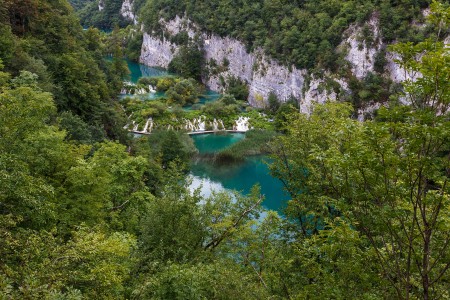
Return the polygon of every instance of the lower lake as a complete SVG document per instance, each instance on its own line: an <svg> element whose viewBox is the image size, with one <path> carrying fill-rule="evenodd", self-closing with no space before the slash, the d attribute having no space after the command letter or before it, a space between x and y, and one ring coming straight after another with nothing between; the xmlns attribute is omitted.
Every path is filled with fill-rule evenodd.
<svg viewBox="0 0 450 300"><path fill-rule="evenodd" d="M192 162L190 175L192 179L191 189L201 187L201 194L207 197L214 191L238 191L245 195L249 193L251 189L255 184L259 184L261 189L261 193L265 198L262 205L266 208L280 212L286 204L289 198L283 191L283 185L279 180L271 176L267 163L271 163L268 157L260 156L246 158L244 162L227 165L218 165L214 164L209 160L203 160L199 159ZM245 134L241 133L231 133L227 134L200 134L191 136L196 146L201 154L212 154L224 149L245 138ZM136 84L140 77L171 76L166 70L150 67L128 60L126 61L130 70L130 81ZM199 104L201 105L207 102L216 100L222 95L212 90L206 90L205 94L200 97ZM141 95L147 100L156 99L165 95L162 93L158 93L151 95ZM191 109L191 107L185 107L185 109Z"/></svg>
<svg viewBox="0 0 450 300"><path fill-rule="evenodd" d="M271 176L269 170L267 163L270 163L269 158L262 156L248 157L244 162L228 165L217 165L212 163L208 160L203 160L199 159L192 162L191 169L192 182L191 189L202 187L201 190L202 195L207 196L211 195L212 191L229 191L236 190L247 195L255 184L259 184L261 188L261 193L265 198L263 204L265 208L280 212L290 198L283 192L283 186L280 180ZM245 138L245 134L239 133L224 134L203 134L191 136L196 146L202 154L217 152L230 146L234 143Z"/></svg>

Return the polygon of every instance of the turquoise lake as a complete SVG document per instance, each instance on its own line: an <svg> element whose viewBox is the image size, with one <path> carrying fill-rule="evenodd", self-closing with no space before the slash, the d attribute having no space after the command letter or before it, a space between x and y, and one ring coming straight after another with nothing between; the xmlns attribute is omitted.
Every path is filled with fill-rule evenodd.
<svg viewBox="0 0 450 300"><path fill-rule="evenodd" d="M236 190L247 195L255 184L259 184L261 188L261 192L265 198L263 205L266 208L280 212L290 198L283 192L283 185L279 180L271 176L267 164L268 158L259 156L255 157L247 158L244 162L237 164L219 166L203 161L193 161L191 168L191 173L192 179L191 190L202 186L201 191L202 195L207 196L211 195L212 191L229 191ZM245 134L239 133L231 133L226 135L218 134L200 134L191 136L196 146L201 154L217 152L230 146L240 140L245 139ZM130 81L136 83L140 77L150 77L171 75L166 70L150 67L134 62L127 60L127 63L130 70ZM206 90L205 94L200 97L199 104L217 100L221 95L213 90ZM163 96L163 92L154 94L141 95L143 100L149 100L156 99ZM185 109L191 109L191 107L185 107Z"/></svg>
<svg viewBox="0 0 450 300"><path fill-rule="evenodd" d="M132 61L127 59L126 61L130 72L130 81L134 83L138 82L139 78L144 77L154 77L174 75L165 70L160 68L151 67L138 63ZM199 102L197 104L201 105L211 101L215 101L222 95L212 90L207 89L203 95L199 98ZM164 96L164 92L157 92L152 94L136 95L143 100L152 100L160 98ZM192 109L192 106L187 106L183 109ZM127 95L122 95L122 97L129 96Z"/></svg>
<svg viewBox="0 0 450 300"><path fill-rule="evenodd" d="M169 72L163 69L151 67L138 63L134 62L130 60L126 59L127 64L130 71L130 81L134 83L138 82L139 78L144 77L151 77L166 76L170 75Z"/></svg>
<svg viewBox="0 0 450 300"><path fill-rule="evenodd" d="M207 196L211 195L212 191L227 191L236 190L247 195L255 184L259 184L261 188L261 193L265 198L263 205L266 208L280 212L290 198L284 193L282 182L270 175L267 163L270 162L268 158L258 156L247 158L244 162L237 164L218 166L201 160L193 162L191 166L192 183L191 188L193 189L202 186L201 191L202 195ZM244 138L246 134L236 133L224 135L209 134L192 135L195 144L201 153L213 153L223 149Z"/></svg>

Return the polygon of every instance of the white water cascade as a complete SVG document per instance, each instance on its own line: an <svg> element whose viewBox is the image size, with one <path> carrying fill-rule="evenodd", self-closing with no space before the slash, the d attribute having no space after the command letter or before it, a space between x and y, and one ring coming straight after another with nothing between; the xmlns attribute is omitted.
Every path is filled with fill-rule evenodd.
<svg viewBox="0 0 450 300"><path fill-rule="evenodd" d="M224 127L223 121L219 119L219 121L218 121L222 128L222 130L226 130L225 125Z"/></svg>
<svg viewBox="0 0 450 300"><path fill-rule="evenodd" d="M151 133L153 128L153 121L152 117L149 117L147 120L145 125L142 131L140 132L143 133Z"/></svg>
<svg viewBox="0 0 450 300"><path fill-rule="evenodd" d="M185 129L191 132L198 132L205 131L206 129L206 118L205 116L201 116L197 118L194 118L192 121L190 120L185 119Z"/></svg>
<svg viewBox="0 0 450 300"><path fill-rule="evenodd" d="M219 130L218 128L218 124L219 124L215 118L214 119L212 123L211 123L213 130L213 131L217 131Z"/></svg>
<svg viewBox="0 0 450 300"><path fill-rule="evenodd" d="M133 127L133 131L137 132L138 130L139 124L134 121L132 123Z"/></svg>
<svg viewBox="0 0 450 300"><path fill-rule="evenodd" d="M128 81L124 81L123 84L123 86L120 93L123 94L128 94L133 87L136 86L134 83Z"/></svg>
<svg viewBox="0 0 450 300"><path fill-rule="evenodd" d="M236 131L241 132L245 132L249 130L250 128L249 119L251 118L247 117L239 116L238 120L236 120L234 125L233 128Z"/></svg>
<svg viewBox="0 0 450 300"><path fill-rule="evenodd" d="M148 87L143 87L139 88L138 89L136 84L128 81L125 81L121 90L121 94L128 94L141 95L149 93L155 93L157 92L155 88L151 85L148 85ZM134 88L134 93L133 91Z"/></svg>

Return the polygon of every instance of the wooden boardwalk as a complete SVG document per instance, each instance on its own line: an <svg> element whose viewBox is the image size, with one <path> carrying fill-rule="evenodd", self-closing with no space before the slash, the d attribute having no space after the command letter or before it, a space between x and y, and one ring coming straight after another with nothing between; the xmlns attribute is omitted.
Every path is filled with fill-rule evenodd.
<svg viewBox="0 0 450 300"><path fill-rule="evenodd" d="M246 133L246 131L228 130L218 130L216 131L210 130L206 131L202 131L186 132L186 134L191 135L195 135L208 134L224 132L235 133ZM149 135L152 133L144 132L130 130L129 132L134 134L145 135Z"/></svg>

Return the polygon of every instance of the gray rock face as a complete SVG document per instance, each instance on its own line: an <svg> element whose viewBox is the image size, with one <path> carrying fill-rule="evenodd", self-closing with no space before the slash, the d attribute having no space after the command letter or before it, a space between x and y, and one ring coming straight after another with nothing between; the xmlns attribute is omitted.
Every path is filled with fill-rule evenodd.
<svg viewBox="0 0 450 300"><path fill-rule="evenodd" d="M365 37L363 27L354 25L347 29L343 36L348 36L340 46L348 51L345 59L350 63L352 72L358 79L362 79L370 72L374 71L375 56L382 46L381 37L379 27L379 20L374 16L364 25L372 35L370 44L368 45L367 41L364 41Z"/></svg>
<svg viewBox="0 0 450 300"><path fill-rule="evenodd" d="M325 79L311 77L306 70L298 69L293 66L289 68L266 56L261 48L249 53L243 43L235 39L227 37L223 38L213 34L207 34L200 31L197 26L188 19L178 17L168 22L161 20L160 22L165 34L173 36L182 31L186 31L191 38L197 35L203 40L204 44L205 59L210 70L209 76L202 81L211 89L220 92L224 91L224 82L230 77L234 77L246 82L249 88L249 101L252 106L261 107L267 104L268 95L273 92L282 103L293 96L300 102L301 111L308 112L313 102L323 103L328 99L334 100L338 98L336 91L328 89ZM350 63L352 72L359 79L363 79L369 72L373 72L376 54L384 47L379 28L379 20L374 16L363 26L352 25L344 34L344 40L340 47L341 51L346 51L346 60ZM140 62L150 66L157 66L166 68L176 53L178 47L166 37L160 38L144 32L144 39L140 58ZM387 60L386 71L395 82L399 82L409 79L413 80L421 74L409 74L395 62L396 56L391 53L387 53ZM339 92L349 92L347 82L327 72L324 77L341 87ZM364 28L372 34L371 43L366 43L363 36Z"/></svg>
<svg viewBox="0 0 450 300"><path fill-rule="evenodd" d="M146 65L151 66L156 66L160 67L167 68L174 55L176 51L176 46L165 39L160 39L152 36L144 32L143 37L143 42L141 50L140 62Z"/></svg>
<svg viewBox="0 0 450 300"><path fill-rule="evenodd" d="M306 70L299 70L294 67L290 69L267 57L261 49L248 53L244 44L234 38L223 38L213 34L209 35L198 31L197 26L187 19L178 17L168 22L160 21L167 33L174 35L185 30L191 38L199 33L204 42L205 59L207 63L221 66L220 70L204 79L204 83L210 88L219 92L224 90L223 81L232 76L246 82L249 87L249 101L251 105L259 107L266 105L269 94L274 92L280 101L285 101L293 96L299 99L305 110L312 102L323 101L329 97L335 99L334 93L328 93L326 89L320 88L321 80L311 80L311 86L306 86L305 82ZM151 66L167 67L177 51L177 47L165 38L159 39L145 32L140 59L141 63Z"/></svg>
<svg viewBox="0 0 450 300"><path fill-rule="evenodd" d="M398 65L398 64L394 61L399 59L399 55L392 53L388 52L390 53L387 53L387 60L388 62L386 68L390 76L390 77L393 81L398 83L407 80L414 80L420 76L420 74L409 72L404 69Z"/></svg>
<svg viewBox="0 0 450 300"><path fill-rule="evenodd" d="M125 0L122 4L121 11L120 9L120 14L126 19L132 21L136 26L137 22L138 24L137 19L133 11L133 4L132 0Z"/></svg>

